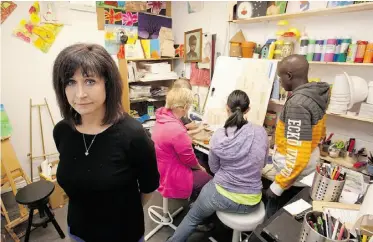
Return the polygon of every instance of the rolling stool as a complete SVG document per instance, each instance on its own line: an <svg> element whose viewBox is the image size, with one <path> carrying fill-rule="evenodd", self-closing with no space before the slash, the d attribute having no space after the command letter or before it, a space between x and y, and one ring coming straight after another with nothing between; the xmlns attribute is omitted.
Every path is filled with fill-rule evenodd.
<svg viewBox="0 0 373 242"><path fill-rule="evenodd" d="M260 224L264 221L265 217L265 207L262 201L260 204L257 208L257 209L252 212L248 214L244 214L230 213L218 211L216 213L221 222L232 229L233 229L233 233L232 242L241 242L241 231L252 231Z"/></svg>
<svg viewBox="0 0 373 242"><path fill-rule="evenodd" d="M42 226L46 229L48 222L52 222L57 231L62 239L66 237L54 217L48 206L49 196L51 195L55 188L54 184L51 182L43 180L27 185L19 190L16 195L16 199L17 203L27 206L29 209L29 213L28 224L24 241L28 242L31 230L31 226L37 227ZM40 221L33 223L33 217L35 208L39 211L40 217ZM47 216L46 218L45 213Z"/></svg>
<svg viewBox="0 0 373 242"><path fill-rule="evenodd" d="M168 226L175 230L176 230L177 227L173 224L173 218L177 216L183 209L183 207L181 207L174 212L174 213L170 214L168 206L168 198L163 197L163 205L162 207L156 206L150 206L148 209L148 214L151 220L152 220L159 225L158 226L148 233L145 237L145 241L149 240L152 236L156 233L164 226ZM162 210L163 214L163 215L159 214L155 209ZM154 215L159 219L154 218L153 214Z"/></svg>

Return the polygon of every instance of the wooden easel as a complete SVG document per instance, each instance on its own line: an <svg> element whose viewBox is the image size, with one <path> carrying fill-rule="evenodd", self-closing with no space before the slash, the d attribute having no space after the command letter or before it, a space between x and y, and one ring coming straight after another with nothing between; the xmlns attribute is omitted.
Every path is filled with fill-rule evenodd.
<svg viewBox="0 0 373 242"><path fill-rule="evenodd" d="M17 158L9 137L6 138L2 138L1 143L1 188L3 189L10 185L10 186L15 197L17 193L17 189L14 180L19 178L23 178L29 185L31 182L29 178L25 173L22 168ZM5 207L1 199L0 201L1 205L1 210L6 220L6 225L4 226L7 231L15 242L20 242L19 237L23 237L23 233L18 235L14 232L13 228L17 226L22 223L28 219L28 210L24 206L19 204L20 217L13 220L11 220Z"/></svg>
<svg viewBox="0 0 373 242"><path fill-rule="evenodd" d="M42 158L45 160L47 157L52 156L58 155L58 153L54 153L46 154L45 148L44 137L43 128L43 124L41 116L41 109L42 107L46 107L47 109L53 125L54 126L55 124L48 104L46 98L44 98L45 103L41 104L32 104L32 99L30 99L30 153L26 155L30 158L30 167L31 173L30 171L31 181L35 180L33 178L33 160ZM33 154L32 131L32 114L33 108L37 108L38 109L40 130L41 136L42 148L43 154L38 156L34 156Z"/></svg>

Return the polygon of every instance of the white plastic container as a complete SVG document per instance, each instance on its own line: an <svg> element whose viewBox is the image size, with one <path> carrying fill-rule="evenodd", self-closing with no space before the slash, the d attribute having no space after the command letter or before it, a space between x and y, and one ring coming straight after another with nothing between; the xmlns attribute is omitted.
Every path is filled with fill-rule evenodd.
<svg viewBox="0 0 373 242"><path fill-rule="evenodd" d="M356 76L349 76L345 71L344 73L348 80L350 88L350 93L351 97L350 99L350 103L348 107L349 109L353 107L354 104L359 103L365 101L368 96L368 85L367 81L360 77Z"/></svg>
<svg viewBox="0 0 373 242"><path fill-rule="evenodd" d="M336 76L333 84L331 96L333 97L336 96L342 96L344 97L349 95L350 93L350 89L349 85L348 78L346 75L342 74Z"/></svg>
<svg viewBox="0 0 373 242"><path fill-rule="evenodd" d="M370 104L373 104L373 81L372 81L368 83L368 97L366 102Z"/></svg>

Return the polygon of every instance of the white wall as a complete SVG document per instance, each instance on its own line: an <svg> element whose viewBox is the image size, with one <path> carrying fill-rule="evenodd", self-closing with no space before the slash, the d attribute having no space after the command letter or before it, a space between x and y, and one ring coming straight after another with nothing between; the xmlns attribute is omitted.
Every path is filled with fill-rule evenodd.
<svg viewBox="0 0 373 242"><path fill-rule="evenodd" d="M18 6L15 10L6 20L1 26L1 47L2 51L1 56L1 103L3 103L10 119L14 130L11 139L13 145L19 160L26 173L30 175L30 162L27 155L30 151L29 146L29 99L32 98L34 104L40 103L44 103L44 96L48 100L54 120L57 123L61 118L52 85L52 69L53 63L58 53L65 47L77 42L87 42L103 44L104 40L103 32L97 30L97 25L96 14L92 13L76 11L70 11L71 22L72 26L64 26L48 53L44 53L31 45L24 42L12 36L12 32L22 18L28 18L28 10L33 2L16 2ZM52 135L52 125L47 110L42 110L42 116L46 150L48 154L56 151ZM38 114L35 109L33 120L33 139L34 147L33 152L35 156L42 154ZM34 176L37 176L36 167L37 162L34 167Z"/></svg>
<svg viewBox="0 0 373 242"><path fill-rule="evenodd" d="M229 2L204 2L204 6L203 11L196 13L188 14L187 6L187 2L175 2L172 6L173 30L175 37L175 43L183 43L184 39L184 32L194 29L201 28L206 32L217 35L216 51L220 52L224 55L228 55L228 40L240 29L242 29L247 40L257 42L263 44L269 36L273 36L278 28L275 21L263 23L245 24L240 25L231 23L228 23L228 8ZM350 35L354 40L361 39L373 41L373 31L367 27L373 23L373 10L363 12L339 14L335 15L312 17L289 20L291 27L296 27L301 30L305 30L309 36L322 37ZM335 139L354 137L358 139L357 143L358 147L364 146L373 151L373 124L336 117L329 116L327 123L328 132L335 132ZM319 77L324 81L332 83L335 75L344 71L348 72L351 75L358 75L367 80L373 81L373 67L345 67L318 65L311 65L309 77ZM184 65L180 62L176 69L182 70Z"/></svg>

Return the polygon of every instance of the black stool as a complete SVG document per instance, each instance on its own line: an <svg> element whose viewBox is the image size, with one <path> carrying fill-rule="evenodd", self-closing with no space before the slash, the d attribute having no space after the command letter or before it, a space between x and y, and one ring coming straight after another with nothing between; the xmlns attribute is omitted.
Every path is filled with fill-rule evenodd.
<svg viewBox="0 0 373 242"><path fill-rule="evenodd" d="M54 226L62 239L66 237L54 217L48 206L49 196L51 195L55 188L54 184L52 182L41 180L42 181L35 182L28 185L19 190L16 195L16 201L20 204L27 206L29 209L28 227L27 228L25 238L25 242L28 242L32 225L35 227L43 226L45 229L50 221ZM33 223L34 209L38 209L40 216L40 221ZM47 216L46 218L45 213Z"/></svg>

